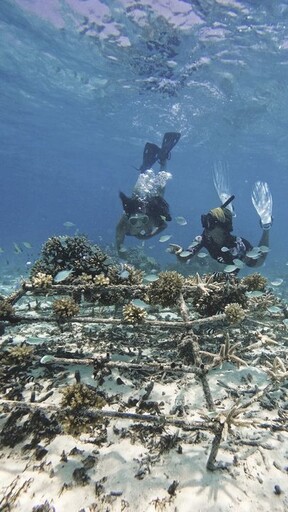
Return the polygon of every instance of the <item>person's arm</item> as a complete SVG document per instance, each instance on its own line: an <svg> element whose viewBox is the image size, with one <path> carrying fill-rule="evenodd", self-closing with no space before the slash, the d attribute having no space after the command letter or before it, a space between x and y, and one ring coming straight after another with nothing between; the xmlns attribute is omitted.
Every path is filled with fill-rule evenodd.
<svg viewBox="0 0 288 512"><path fill-rule="evenodd" d="M167 225L164 221L160 226L154 228L151 232L151 233L140 235L142 234L137 235L137 238L142 240L146 240L151 238L160 233L165 229L166 229Z"/></svg>
<svg viewBox="0 0 288 512"><path fill-rule="evenodd" d="M197 245L196 243L190 246L185 252L186 253L190 252L184 256L180 256L182 255L180 254L184 252L182 247L176 244L170 244L170 251L171 253L176 255L178 261L182 262L186 262L190 260L192 258L203 248L204 244L202 238L203 237L199 237L202 239L198 241Z"/></svg>
<svg viewBox="0 0 288 512"><path fill-rule="evenodd" d="M125 213L121 218L116 227L116 248L118 253L122 256L123 256L123 254L120 250L123 245L123 244L127 230L127 219Z"/></svg>

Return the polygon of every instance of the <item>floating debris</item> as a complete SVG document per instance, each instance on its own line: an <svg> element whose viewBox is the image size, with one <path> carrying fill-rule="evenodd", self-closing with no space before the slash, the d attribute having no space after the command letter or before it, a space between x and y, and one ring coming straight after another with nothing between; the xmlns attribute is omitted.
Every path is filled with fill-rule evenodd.
<svg viewBox="0 0 288 512"><path fill-rule="evenodd" d="M237 259L233 259L233 263L237 268L242 269L245 265L243 261L239 259L235 258Z"/></svg>
<svg viewBox="0 0 288 512"><path fill-rule="evenodd" d="M183 226L187 225L187 220L182 216L177 216L176 218L175 216L175 220L179 225Z"/></svg>
<svg viewBox="0 0 288 512"><path fill-rule="evenodd" d="M275 286L279 286L283 283L283 279L281 278L276 278L275 280L271 281L271 285Z"/></svg>
<svg viewBox="0 0 288 512"><path fill-rule="evenodd" d="M68 278L71 275L72 271L73 270L63 270L59 272L58 272L54 278L54 282L57 283L61 282Z"/></svg>
<svg viewBox="0 0 288 512"><path fill-rule="evenodd" d="M229 273L235 272L234 271L239 269L240 268L235 265L227 265L226 267L225 265L224 272Z"/></svg>
<svg viewBox="0 0 288 512"><path fill-rule="evenodd" d="M166 242L171 239L172 235L164 235L160 237L159 242L163 243Z"/></svg>

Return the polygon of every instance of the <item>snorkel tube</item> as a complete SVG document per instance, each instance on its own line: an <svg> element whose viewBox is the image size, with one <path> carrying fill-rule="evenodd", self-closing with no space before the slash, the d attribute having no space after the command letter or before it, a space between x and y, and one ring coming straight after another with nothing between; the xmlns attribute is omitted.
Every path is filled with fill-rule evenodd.
<svg viewBox="0 0 288 512"><path fill-rule="evenodd" d="M235 197L235 195L233 195L229 197L221 206L222 209L226 208L234 199Z"/></svg>

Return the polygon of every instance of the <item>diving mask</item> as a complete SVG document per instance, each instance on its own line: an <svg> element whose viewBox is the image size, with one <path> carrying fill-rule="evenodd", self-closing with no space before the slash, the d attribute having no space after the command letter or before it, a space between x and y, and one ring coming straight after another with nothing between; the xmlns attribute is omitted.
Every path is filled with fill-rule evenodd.
<svg viewBox="0 0 288 512"><path fill-rule="evenodd" d="M147 225L149 221L149 217L145 214L136 214L131 216L130 216L128 220L129 224L134 227L140 227L145 226Z"/></svg>

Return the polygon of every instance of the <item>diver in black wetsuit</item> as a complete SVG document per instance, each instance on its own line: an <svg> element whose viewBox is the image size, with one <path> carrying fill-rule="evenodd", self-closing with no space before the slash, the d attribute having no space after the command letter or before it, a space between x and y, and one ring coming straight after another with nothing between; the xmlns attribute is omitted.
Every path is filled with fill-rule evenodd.
<svg viewBox="0 0 288 512"><path fill-rule="evenodd" d="M259 250L249 255L253 248L249 241L241 237L237 237L231 234L233 227L232 221L233 215L231 209L227 208L235 196L231 196L222 206L212 209L208 213L201 216L202 226L204 229L201 235L196 236L190 247L184 252L180 245L170 244L170 252L176 255L179 261L186 262L195 256L202 248L206 248L212 258L220 263L228 265L235 265L235 260L239 260L250 267L258 267L263 263L267 255L269 244L269 231L272 224L272 198L267 183L258 182L255 185L252 196L253 203L260 217L260 224L263 230L261 238L259 242ZM235 272L239 271L236 263Z"/></svg>
<svg viewBox="0 0 288 512"><path fill-rule="evenodd" d="M127 254L127 250L123 246L125 236L133 236L141 240L146 240L158 234L167 227L167 222L172 220L169 210L169 206L164 197L165 187L167 180L171 178L171 174L166 171L166 165L171 156L171 151L180 139L180 133L169 132L164 135L161 148L154 144L148 142L145 146L143 156L143 160L140 170L141 171L131 197L127 197L122 191L119 195L123 206L124 212L116 228L116 247L119 254L122 258ZM160 165L160 170L158 174L155 174L151 167L158 161Z"/></svg>

